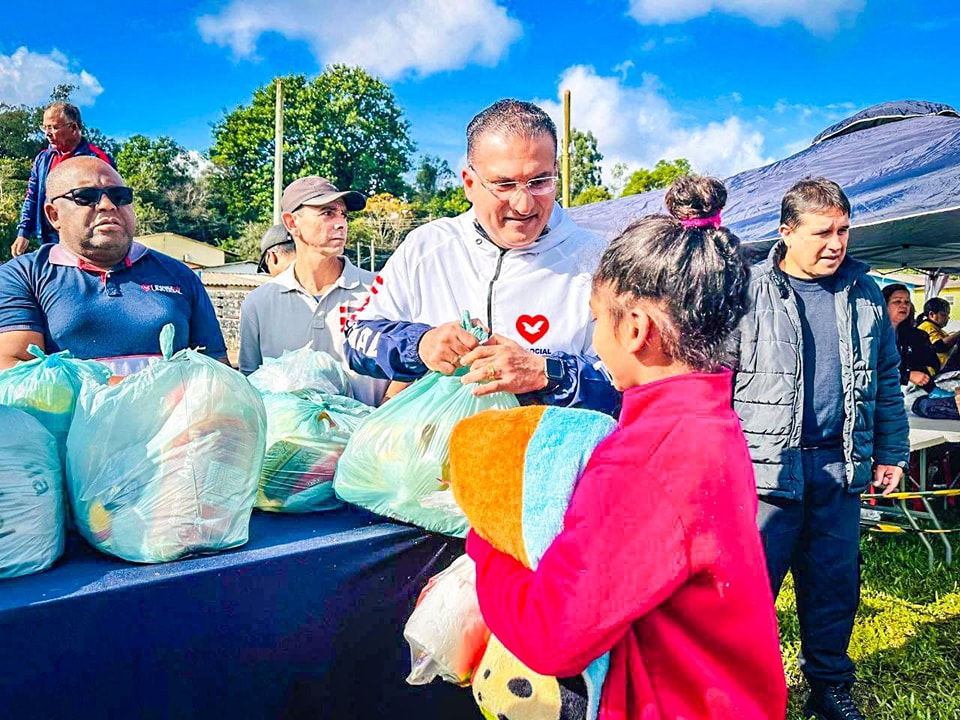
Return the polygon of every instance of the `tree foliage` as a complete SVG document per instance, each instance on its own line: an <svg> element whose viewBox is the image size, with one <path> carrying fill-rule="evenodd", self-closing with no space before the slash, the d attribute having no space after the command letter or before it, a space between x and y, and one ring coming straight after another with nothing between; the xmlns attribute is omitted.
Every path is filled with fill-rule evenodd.
<svg viewBox="0 0 960 720"><path fill-rule="evenodd" d="M651 190L667 188L677 177L691 173L691 166L688 160L680 158L671 162L662 159L657 162L653 170L642 168L635 171L630 177L622 192L620 197L637 194Z"/></svg>
<svg viewBox="0 0 960 720"><path fill-rule="evenodd" d="M447 161L436 156L423 155L421 158L419 167L416 174L414 188L416 200L427 201L442 191L450 187L455 176Z"/></svg>
<svg viewBox="0 0 960 720"><path fill-rule="evenodd" d="M570 194L571 198L579 196L587 188L602 186L602 169L600 162L603 158L597 147L597 140L591 131L583 132L575 128L571 132L570 185Z"/></svg>
<svg viewBox="0 0 960 720"><path fill-rule="evenodd" d="M602 186L592 186L586 188L574 198L572 199L571 203L574 207L612 199L611 194L607 188Z"/></svg>
<svg viewBox="0 0 960 720"><path fill-rule="evenodd" d="M409 123L404 119L389 86L357 67L333 65L310 82L302 74L282 77L284 104L284 185L304 175L321 175L342 189L355 189L367 195L385 192L400 196L408 190L401 176L411 168L409 155L416 148L409 136ZM212 181L212 190L224 213L239 221L266 220L272 214L275 103L277 79L256 90L249 105L237 107L216 124L210 157L217 169Z"/></svg>

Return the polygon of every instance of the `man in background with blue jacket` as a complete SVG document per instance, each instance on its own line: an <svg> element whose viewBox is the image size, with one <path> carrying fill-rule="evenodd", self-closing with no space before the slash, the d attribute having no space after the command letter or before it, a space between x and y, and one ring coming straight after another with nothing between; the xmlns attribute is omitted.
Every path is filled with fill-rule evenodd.
<svg viewBox="0 0 960 720"><path fill-rule="evenodd" d="M355 371L397 381L413 381L431 370L449 375L469 366L464 383L483 381L474 391L477 396L503 390L518 395L522 402L584 407L616 414L620 398L592 350L593 321L589 308L592 276L605 246L603 239L576 226L555 201L557 178L557 138L555 124L543 110L531 103L503 99L478 114L467 127L467 166L462 172L465 194L474 207L456 218L441 218L412 231L376 278L365 305L356 313L347 331L347 358ZM493 334L483 346L459 322L463 310Z"/></svg>
<svg viewBox="0 0 960 720"><path fill-rule="evenodd" d="M30 237L36 236L41 244L58 242L58 234L44 216L44 190L49 172L66 159L79 156L94 156L115 167L113 160L105 151L83 139L81 115L78 107L66 102L54 102L45 109L43 116L42 129L49 143L48 147L38 154L33 163L25 197L21 211L17 237L11 245L11 254L14 258L28 251Z"/></svg>
<svg viewBox="0 0 960 720"><path fill-rule="evenodd" d="M820 177L799 181L782 197L780 239L765 262L753 268L750 285L751 309L741 322L734 347L736 355L734 401L751 453L760 500L758 518L773 593L776 597L788 569L793 574L801 639L800 667L811 689L803 714L824 720L857 720L863 718L851 695L855 667L847 652L859 601L859 545L860 493L872 483L887 495L897 487L909 460L909 431L899 380L899 358L894 333L880 290L868 273L868 266L846 255L850 224L850 203L839 185Z"/></svg>

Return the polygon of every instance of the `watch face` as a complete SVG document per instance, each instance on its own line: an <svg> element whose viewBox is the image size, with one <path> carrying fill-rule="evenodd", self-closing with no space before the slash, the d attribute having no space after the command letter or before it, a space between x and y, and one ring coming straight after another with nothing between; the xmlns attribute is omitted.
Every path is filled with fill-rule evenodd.
<svg viewBox="0 0 960 720"><path fill-rule="evenodd" d="M563 363L559 360L555 358L546 358L546 374L549 380L558 381L564 379L564 370Z"/></svg>

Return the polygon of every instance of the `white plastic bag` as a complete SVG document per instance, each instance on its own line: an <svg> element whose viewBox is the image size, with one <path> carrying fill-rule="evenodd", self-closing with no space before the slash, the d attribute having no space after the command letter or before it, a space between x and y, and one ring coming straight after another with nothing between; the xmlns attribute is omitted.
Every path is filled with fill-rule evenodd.
<svg viewBox="0 0 960 720"><path fill-rule="evenodd" d="M404 637L410 646L411 656L411 671L405 681L412 685L427 684L437 677L456 685L467 685L486 648L490 633L482 618L476 592L475 565L468 555L463 555L429 581L404 629Z"/></svg>

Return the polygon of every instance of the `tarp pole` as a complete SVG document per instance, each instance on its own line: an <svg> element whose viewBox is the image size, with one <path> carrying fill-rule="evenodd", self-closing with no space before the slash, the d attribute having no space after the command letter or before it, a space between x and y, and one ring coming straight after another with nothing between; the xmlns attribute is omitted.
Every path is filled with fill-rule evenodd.
<svg viewBox="0 0 960 720"><path fill-rule="evenodd" d="M562 176L562 206L567 209L570 205L570 154L569 149L571 133L570 121L571 107L571 90L565 90L563 98L564 110L564 122L562 138L561 170Z"/></svg>

